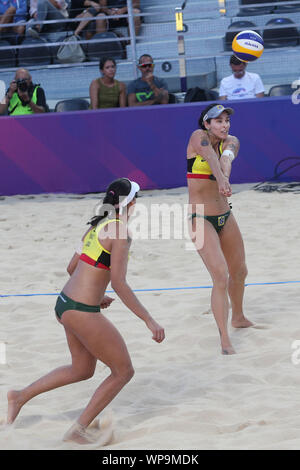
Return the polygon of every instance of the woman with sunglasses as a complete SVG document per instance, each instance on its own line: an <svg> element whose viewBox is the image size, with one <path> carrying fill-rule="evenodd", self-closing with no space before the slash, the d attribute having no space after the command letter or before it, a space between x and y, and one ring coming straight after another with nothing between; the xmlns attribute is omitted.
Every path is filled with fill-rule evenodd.
<svg viewBox="0 0 300 470"><path fill-rule="evenodd" d="M145 54L140 57L138 67L142 75L141 77L129 83L128 88L128 106L140 106L160 104L168 104L169 100L168 86L164 79L161 79L153 75L154 65L152 57L147 54Z"/></svg>
<svg viewBox="0 0 300 470"><path fill-rule="evenodd" d="M110 369L110 374L100 385L75 423L65 435L64 440L84 444L91 443L91 438L87 428L94 419L113 399L129 381L134 373L130 357L122 336L109 320L99 310L109 305L111 300L104 295L109 282L116 293L129 310L143 321L152 334L152 339L159 343L164 340L164 330L151 316L146 309L139 301L127 283L126 275L130 242L127 223L135 205L139 185L125 178L121 178L111 183L107 190L99 215L93 217L90 222L91 226L83 237L81 254L75 253L68 268L70 277L57 299L55 310L57 319L64 327L72 360L72 364L57 368L20 391L12 390L8 392L8 409L7 424L13 423L24 404L34 397L44 392L69 384L84 380L93 376L98 359Z"/></svg>
<svg viewBox="0 0 300 470"><path fill-rule="evenodd" d="M213 104L205 108L199 119L199 129L193 132L190 138L187 149L187 176L189 195L189 202L192 208L190 216L191 228L197 250L210 274L213 282L211 297L211 306L220 334L222 354L234 354L235 352L230 340L227 327L229 311L228 294L230 298L232 310L232 327L243 328L253 325L244 315L243 309L244 283L247 273L243 240L238 226L227 199L232 193L229 180L232 162L237 156L240 146L239 141L235 136L229 135L230 117L234 111L219 104ZM197 232L197 221L203 222L200 227L201 233Z"/></svg>

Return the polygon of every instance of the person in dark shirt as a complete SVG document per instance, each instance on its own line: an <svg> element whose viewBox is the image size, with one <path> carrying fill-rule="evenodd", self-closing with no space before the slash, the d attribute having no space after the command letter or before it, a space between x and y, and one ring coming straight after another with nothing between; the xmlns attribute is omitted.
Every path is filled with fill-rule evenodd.
<svg viewBox="0 0 300 470"><path fill-rule="evenodd" d="M128 97L128 106L139 106L161 104L168 104L169 98L168 87L166 81L153 75L154 65L152 57L148 54L144 54L139 59L139 63L138 67L142 75L143 76L130 82L127 89Z"/></svg>
<svg viewBox="0 0 300 470"><path fill-rule="evenodd" d="M127 0L99 0L99 2L102 7L101 11L109 16L118 15L123 15L128 13ZM113 19L109 19L109 30L125 26L128 26L128 18L117 18ZM141 13L140 6L140 0L132 0L133 14L138 15ZM135 35L138 36L140 30L141 22L141 17L139 16L134 16Z"/></svg>
<svg viewBox="0 0 300 470"><path fill-rule="evenodd" d="M25 115L43 113L47 112L48 108L44 91L39 84L32 84L32 78L28 70L21 68L16 71L14 80L10 84L3 101L0 103L0 114L7 114L15 116L18 115Z"/></svg>

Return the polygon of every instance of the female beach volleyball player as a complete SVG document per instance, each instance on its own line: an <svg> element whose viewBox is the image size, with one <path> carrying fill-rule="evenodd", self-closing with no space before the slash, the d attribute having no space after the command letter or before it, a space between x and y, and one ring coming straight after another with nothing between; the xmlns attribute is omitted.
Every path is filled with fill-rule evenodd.
<svg viewBox="0 0 300 470"><path fill-rule="evenodd" d="M142 319L152 333L152 339L159 343L164 340L164 330L150 315L134 294L126 281L126 274L130 241L127 225L128 219L134 208L139 185L125 178L121 178L112 182L107 190L99 216L94 216L90 222L91 226L84 236L81 255L75 253L67 269L71 275L57 299L55 310L58 321L64 326L73 364L57 368L20 391L13 390L8 392L8 410L7 423L12 424L24 404L34 397L44 392L92 377L94 373L97 359L101 361L109 367L111 373L99 386L76 422L65 435L64 440L70 440L82 444L90 442L86 428L94 419L112 400L132 377L134 373L130 357L123 339L118 331L100 311L100 306L108 306L112 300L104 296L109 281L124 304L137 316Z"/></svg>
<svg viewBox="0 0 300 470"><path fill-rule="evenodd" d="M229 310L228 293L231 301L232 311L232 326L239 328L249 327L253 324L244 317L243 310L244 283L247 273L243 241L241 234L227 199L232 193L229 181L232 162L239 152L239 142L236 137L229 135L230 117L234 112L232 108L225 108L217 103L207 107L202 113L199 120L199 129L195 130L190 137L187 149L187 175L190 207L192 208L190 216L192 231L198 216L202 218L204 230L204 240L202 245L196 248L210 274L213 282L211 297L211 307L220 333L222 354L234 354L235 352L230 340L227 327Z"/></svg>

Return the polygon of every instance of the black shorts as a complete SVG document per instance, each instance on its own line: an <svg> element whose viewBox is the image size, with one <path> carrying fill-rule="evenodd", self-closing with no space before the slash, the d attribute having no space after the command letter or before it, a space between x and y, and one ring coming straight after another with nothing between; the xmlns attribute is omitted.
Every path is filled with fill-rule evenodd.
<svg viewBox="0 0 300 470"><path fill-rule="evenodd" d="M100 12L95 9L94 7L91 7L87 9L87 13L88 11L92 16L96 17L94 16L97 16Z"/></svg>
<svg viewBox="0 0 300 470"><path fill-rule="evenodd" d="M109 29L112 29L120 27L127 27L128 25L128 18L121 18L117 19L110 19L108 20L109 24Z"/></svg>

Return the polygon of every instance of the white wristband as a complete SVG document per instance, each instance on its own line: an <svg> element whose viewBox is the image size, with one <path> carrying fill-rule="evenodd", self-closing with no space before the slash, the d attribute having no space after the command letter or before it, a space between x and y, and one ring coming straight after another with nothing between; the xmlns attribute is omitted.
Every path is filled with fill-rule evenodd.
<svg viewBox="0 0 300 470"><path fill-rule="evenodd" d="M229 157L229 158L231 162L234 160L235 156L233 152L231 150L227 149L223 151L221 156L225 156Z"/></svg>

